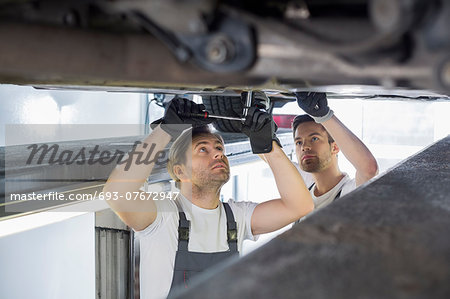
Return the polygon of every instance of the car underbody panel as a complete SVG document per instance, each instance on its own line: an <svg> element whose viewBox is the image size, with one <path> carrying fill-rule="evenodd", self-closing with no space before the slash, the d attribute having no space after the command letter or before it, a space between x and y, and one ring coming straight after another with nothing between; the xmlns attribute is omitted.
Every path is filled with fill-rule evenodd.
<svg viewBox="0 0 450 299"><path fill-rule="evenodd" d="M163 1L154 0L78 1L0 1L0 79L2 83L88 86L92 85L190 90L269 88L281 90L336 84L364 84L381 85L388 88L401 87L428 89L449 94L450 51L450 3L446 1L399 0L345 1L211 1L207 0Z"/></svg>

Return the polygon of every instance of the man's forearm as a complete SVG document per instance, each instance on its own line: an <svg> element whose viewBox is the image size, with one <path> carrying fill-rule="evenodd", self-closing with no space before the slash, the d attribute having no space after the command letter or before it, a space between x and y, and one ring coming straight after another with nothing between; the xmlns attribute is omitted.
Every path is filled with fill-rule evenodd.
<svg viewBox="0 0 450 299"><path fill-rule="evenodd" d="M154 129L151 134L144 139L129 155L124 157L123 160L127 162L125 163L117 165L110 175L104 187L103 191L112 193L113 191L117 196L118 200L114 201L108 201L114 210L120 210L122 202L126 202L126 194L130 192L138 192L155 166L156 155L164 151L171 138L169 134L164 131L158 126ZM131 153L139 153L139 155Z"/></svg>
<svg viewBox="0 0 450 299"><path fill-rule="evenodd" d="M342 152L345 156L352 164L356 169L359 174L361 182L362 183L375 176L378 172L378 168L376 160L370 151L358 137L354 134L334 115L332 118L322 123L322 124L334 139Z"/></svg>
<svg viewBox="0 0 450 299"><path fill-rule="evenodd" d="M277 187L284 205L294 211L299 211L303 216L314 209L314 205L310 194L300 174L296 168L276 142L273 142L273 148L272 152L263 155L263 159L265 159L269 165L274 175Z"/></svg>
<svg viewBox="0 0 450 299"><path fill-rule="evenodd" d="M257 205L252 215L251 224L253 234L259 234L272 232L285 226L299 219L314 210L314 204L310 193L307 189L300 174L292 163L287 157L277 143L273 141L273 147L272 152L261 155L261 158L268 163L275 177L277 187L280 194L281 198L263 202Z"/></svg>

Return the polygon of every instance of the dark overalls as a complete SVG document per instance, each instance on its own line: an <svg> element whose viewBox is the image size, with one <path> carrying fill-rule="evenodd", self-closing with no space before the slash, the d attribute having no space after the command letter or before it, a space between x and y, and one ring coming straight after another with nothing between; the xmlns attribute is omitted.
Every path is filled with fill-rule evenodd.
<svg viewBox="0 0 450 299"><path fill-rule="evenodd" d="M231 208L227 203L223 203L225 209L227 221L227 239L229 250L224 252L205 253L199 252L189 252L188 247L190 227L190 221L187 220L184 212L179 212L178 243L178 248L175 259L175 263L172 283L170 292L172 292L175 287L183 286L187 287L191 278L208 268L238 253L237 246L237 232L236 223Z"/></svg>

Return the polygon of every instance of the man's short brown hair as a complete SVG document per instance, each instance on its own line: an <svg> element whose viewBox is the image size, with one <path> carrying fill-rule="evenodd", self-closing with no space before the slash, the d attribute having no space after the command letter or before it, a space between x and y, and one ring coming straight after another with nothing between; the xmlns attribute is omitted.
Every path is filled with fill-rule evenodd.
<svg viewBox="0 0 450 299"><path fill-rule="evenodd" d="M294 140L295 138L295 132L298 126L303 123L306 122L315 122L313 118L310 116L306 114L302 114L304 115L299 115L295 117L292 124L293 134ZM330 144L334 142L335 141L333 138L323 126L324 125L319 124L327 134L328 138L328 143Z"/></svg>
<svg viewBox="0 0 450 299"><path fill-rule="evenodd" d="M209 126L200 126L202 127L191 128L183 132L173 143L169 151L169 156L167 164L167 169L171 177L175 180L175 184L178 189L180 186L180 180L175 174L173 170L175 165L185 165L186 161L186 153L190 150L193 143L200 138L213 136L222 144L224 144L224 141L221 135L212 132Z"/></svg>

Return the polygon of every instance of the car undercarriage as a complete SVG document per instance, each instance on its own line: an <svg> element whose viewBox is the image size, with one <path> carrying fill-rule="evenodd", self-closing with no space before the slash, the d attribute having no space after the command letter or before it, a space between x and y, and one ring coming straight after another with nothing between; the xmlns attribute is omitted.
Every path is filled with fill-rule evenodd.
<svg viewBox="0 0 450 299"><path fill-rule="evenodd" d="M356 0L252 1L173 0L57 1L45 0L25 1L3 0L0 4L0 80L5 83L52 86L89 86L130 87L156 90L199 91L270 89L288 92L295 88L307 88L335 84L361 84L380 85L386 88L402 87L431 90L449 94L450 48L450 5L449 1L397 0Z"/></svg>

